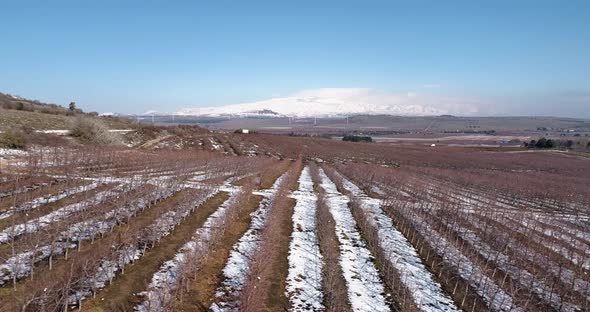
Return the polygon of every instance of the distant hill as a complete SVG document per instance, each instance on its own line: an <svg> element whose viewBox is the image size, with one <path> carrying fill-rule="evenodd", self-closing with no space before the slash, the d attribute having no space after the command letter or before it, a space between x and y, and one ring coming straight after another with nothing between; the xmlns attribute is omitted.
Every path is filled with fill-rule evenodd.
<svg viewBox="0 0 590 312"><path fill-rule="evenodd" d="M197 116L220 117L228 116L247 117L261 116L266 117L332 117L358 115L391 115L414 116L431 116L445 114L446 110L416 100L412 94L396 97L385 97L372 94L369 89L357 88L327 88L298 93L292 96L278 97L261 101L213 107L187 108L181 110L176 114L187 116Z"/></svg>

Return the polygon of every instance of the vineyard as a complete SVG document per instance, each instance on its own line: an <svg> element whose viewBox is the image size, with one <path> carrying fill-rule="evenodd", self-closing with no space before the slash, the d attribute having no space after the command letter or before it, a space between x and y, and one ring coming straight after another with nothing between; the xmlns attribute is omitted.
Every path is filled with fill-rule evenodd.
<svg viewBox="0 0 590 312"><path fill-rule="evenodd" d="M590 311L590 163L583 157L541 152L511 152L450 147L432 149L428 147L346 142L326 139L256 134L203 134L198 139L166 137L142 149L98 146L37 148L4 161L0 175L0 311L443 311Z"/></svg>

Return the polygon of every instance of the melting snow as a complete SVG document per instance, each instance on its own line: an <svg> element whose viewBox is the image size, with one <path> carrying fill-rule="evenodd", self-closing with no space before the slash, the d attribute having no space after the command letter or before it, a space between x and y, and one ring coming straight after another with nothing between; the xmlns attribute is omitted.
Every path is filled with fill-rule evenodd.
<svg viewBox="0 0 590 312"><path fill-rule="evenodd" d="M220 301L212 304L211 309L216 312L225 311L232 311L239 310L239 303L236 299L243 288L249 271L251 259L259 247L260 237L260 231L264 226L268 212L283 180L285 176L285 174L276 180L270 189L253 192L253 194L264 196L258 208L252 215L250 227L246 232L232 248L228 261L223 271L224 280L221 286L217 289L216 296Z"/></svg>
<svg viewBox="0 0 590 312"><path fill-rule="evenodd" d="M320 311L326 309L323 305L322 278L322 270L323 264L315 231L316 225L316 221L315 217L317 205L317 197L314 192L313 185L308 166L303 169L299 181L299 190L295 192L291 195L297 202L294 208L293 217L293 230L288 259L289 261L289 269L286 289L291 305L293 311Z"/></svg>
<svg viewBox="0 0 590 312"><path fill-rule="evenodd" d="M223 221L223 217L226 213L228 208L233 205L239 193L239 188L233 187L229 184L232 179L226 180L220 190L231 194L229 198L212 214L208 217L203 226L196 231L191 240L182 246L178 251L174 258L165 262L161 266L159 271L154 274L147 290L141 293L144 296L145 300L133 308L137 311L145 312L149 311L153 312L166 311L165 306L166 302L170 299L172 290L175 288L182 269L190 255L194 254L207 248L211 233L211 229Z"/></svg>
<svg viewBox="0 0 590 312"><path fill-rule="evenodd" d="M348 293L351 304L354 311L390 311L384 296L384 287L377 270L373 263L374 258L366 247L366 245L357 229L357 225L348 206L349 200L346 196L338 192L336 185L327 177L323 170L320 170L321 184L326 193L326 199L335 222L336 228L336 232L340 245L340 263L348 288Z"/></svg>
<svg viewBox="0 0 590 312"><path fill-rule="evenodd" d="M343 184L344 188L361 201L362 209L369 214L368 220L372 226L378 229L378 236L380 241L380 245L389 256L389 260L400 274L400 279L404 285L409 291L418 307L423 311L459 311L449 296L444 293L440 284L435 280L431 273L427 270L414 247L410 243L394 226L390 218L385 215L381 208L381 201L377 199L369 198L362 190L345 178L343 176Z"/></svg>

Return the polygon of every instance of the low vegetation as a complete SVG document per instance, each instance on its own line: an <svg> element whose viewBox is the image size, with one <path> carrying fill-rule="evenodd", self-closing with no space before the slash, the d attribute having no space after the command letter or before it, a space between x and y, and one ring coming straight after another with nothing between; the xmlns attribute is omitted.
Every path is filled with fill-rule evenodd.
<svg viewBox="0 0 590 312"><path fill-rule="evenodd" d="M347 135L342 138L343 141L358 142L372 142L372 138L369 136L348 135Z"/></svg>
<svg viewBox="0 0 590 312"><path fill-rule="evenodd" d="M80 142L86 144L111 145L119 145L123 143L123 138L119 134L109 131L109 128L103 123L101 121L83 117L78 117L70 131L69 135L74 138L75 138Z"/></svg>
<svg viewBox="0 0 590 312"><path fill-rule="evenodd" d="M24 149L27 143L26 136L21 132L8 130L0 134L0 148L17 149Z"/></svg>

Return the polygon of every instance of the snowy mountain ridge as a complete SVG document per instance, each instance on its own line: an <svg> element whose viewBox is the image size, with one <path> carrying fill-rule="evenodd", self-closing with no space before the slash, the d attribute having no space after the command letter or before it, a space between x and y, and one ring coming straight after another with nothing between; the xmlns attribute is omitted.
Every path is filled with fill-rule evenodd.
<svg viewBox="0 0 590 312"><path fill-rule="evenodd" d="M410 115L417 116L445 114L449 111L427 103L430 102L412 93L398 95L376 94L370 89L358 88L328 88L303 91L290 96L273 98L261 101L215 107L187 108L181 110L176 114L183 115L208 116L212 117L234 115L238 116L291 117L324 117L365 114L374 115L382 114L391 115Z"/></svg>

